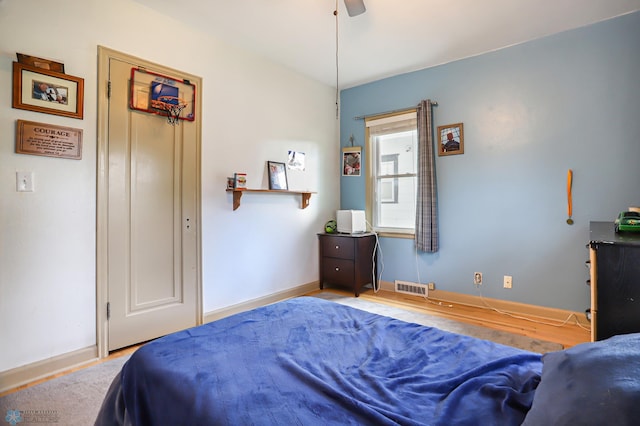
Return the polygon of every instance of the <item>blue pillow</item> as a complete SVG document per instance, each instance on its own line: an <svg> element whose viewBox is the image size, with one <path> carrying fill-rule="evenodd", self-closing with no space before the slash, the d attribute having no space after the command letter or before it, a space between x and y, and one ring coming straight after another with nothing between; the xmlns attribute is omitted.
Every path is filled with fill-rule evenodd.
<svg viewBox="0 0 640 426"><path fill-rule="evenodd" d="M603 341L581 344L566 350L548 353L542 356L543 366L541 380L535 394L531 409L526 416L523 425L605 425L640 425L640 333L624 335L615 336Z"/></svg>

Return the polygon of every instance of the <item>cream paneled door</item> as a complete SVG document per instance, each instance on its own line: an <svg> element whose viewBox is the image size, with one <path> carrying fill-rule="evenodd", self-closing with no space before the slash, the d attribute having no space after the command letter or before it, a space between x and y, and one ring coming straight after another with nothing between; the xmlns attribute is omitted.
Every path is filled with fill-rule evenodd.
<svg viewBox="0 0 640 426"><path fill-rule="evenodd" d="M149 340L175 331L197 325L200 310L198 309L199 261L197 210L198 206L199 141L198 116L195 122L182 121L176 126L168 124L165 117L129 108L131 70L141 64L110 57L109 62L110 94L108 98L108 143L107 260L108 282L108 351ZM167 70L150 68L148 64L142 64L149 71L167 76ZM172 74L173 78L188 79L195 84L194 77Z"/></svg>

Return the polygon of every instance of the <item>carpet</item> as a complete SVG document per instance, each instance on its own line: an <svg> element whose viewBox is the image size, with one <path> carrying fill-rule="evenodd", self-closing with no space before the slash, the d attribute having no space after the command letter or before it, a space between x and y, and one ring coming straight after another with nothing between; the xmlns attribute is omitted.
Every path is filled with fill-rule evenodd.
<svg viewBox="0 0 640 426"><path fill-rule="evenodd" d="M5 396L0 399L0 425L15 425L19 426L36 425L82 426L93 425L104 397L111 383L129 357L127 355L92 366L48 381Z"/></svg>
<svg viewBox="0 0 640 426"><path fill-rule="evenodd" d="M51 380L0 398L0 425L7 424L22 426L33 425L45 425L84 426L93 424L104 397L112 381L128 358L128 356L122 356ZM510 333L467 324L448 319L410 311L364 300L360 298L348 297L326 292L313 296L329 300L359 309L405 321L433 327L448 331L480 338L539 353L561 350L561 345L542 341Z"/></svg>

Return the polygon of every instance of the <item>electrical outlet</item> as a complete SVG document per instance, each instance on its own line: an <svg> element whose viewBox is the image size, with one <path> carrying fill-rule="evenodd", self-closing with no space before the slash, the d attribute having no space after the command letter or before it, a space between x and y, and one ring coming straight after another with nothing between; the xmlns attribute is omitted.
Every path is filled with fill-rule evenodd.
<svg viewBox="0 0 640 426"><path fill-rule="evenodd" d="M434 291L435 289L435 283L433 282L429 282L428 285L428 290L430 291Z"/></svg>
<svg viewBox="0 0 640 426"><path fill-rule="evenodd" d="M512 276L505 275L504 277L503 286L506 289L511 289L512 287Z"/></svg>
<svg viewBox="0 0 640 426"><path fill-rule="evenodd" d="M474 275L474 285L478 286L482 285L482 273L480 272L475 272Z"/></svg>

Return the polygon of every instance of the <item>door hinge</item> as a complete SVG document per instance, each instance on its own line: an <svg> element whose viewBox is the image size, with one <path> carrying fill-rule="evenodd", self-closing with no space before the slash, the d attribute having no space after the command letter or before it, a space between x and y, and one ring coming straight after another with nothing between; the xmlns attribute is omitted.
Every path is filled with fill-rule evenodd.
<svg viewBox="0 0 640 426"><path fill-rule="evenodd" d="M110 98L111 96L111 81L108 81L107 84L107 97Z"/></svg>
<svg viewBox="0 0 640 426"><path fill-rule="evenodd" d="M107 320L111 319L110 318L111 313L110 306L110 302L107 302L106 310L107 312Z"/></svg>

